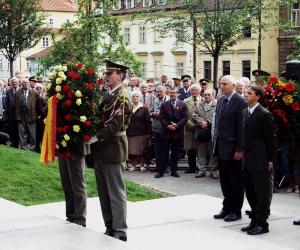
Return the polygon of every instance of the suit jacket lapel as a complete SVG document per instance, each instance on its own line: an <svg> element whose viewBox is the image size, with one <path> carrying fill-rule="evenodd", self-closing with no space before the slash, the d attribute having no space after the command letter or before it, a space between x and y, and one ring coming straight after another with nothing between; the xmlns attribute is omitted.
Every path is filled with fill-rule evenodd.
<svg viewBox="0 0 300 250"><path fill-rule="evenodd" d="M220 114L220 119L222 119L225 115L226 117L226 113L228 113L228 112L231 108L235 101L235 98L236 92L231 98L228 104L227 105L227 106L224 111L224 112ZM222 109L223 102L225 101L225 98L224 98L221 104L221 109ZM220 110L221 113L222 110Z"/></svg>
<svg viewBox="0 0 300 250"><path fill-rule="evenodd" d="M255 109L254 111L249 118L246 123L246 126L250 125L248 124L250 123L255 120L255 119L261 108L260 103ZM246 115L245 116L246 118Z"/></svg>

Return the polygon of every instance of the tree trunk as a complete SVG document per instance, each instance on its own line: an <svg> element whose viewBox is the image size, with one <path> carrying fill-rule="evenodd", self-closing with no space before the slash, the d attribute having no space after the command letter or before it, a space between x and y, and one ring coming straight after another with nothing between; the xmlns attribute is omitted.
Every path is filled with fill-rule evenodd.
<svg viewBox="0 0 300 250"><path fill-rule="evenodd" d="M10 69L10 77L12 78L14 75L13 69L14 65L14 59L10 58L9 57Z"/></svg>
<svg viewBox="0 0 300 250"><path fill-rule="evenodd" d="M214 55L213 58L213 87L216 91L218 87L218 67L219 55Z"/></svg>

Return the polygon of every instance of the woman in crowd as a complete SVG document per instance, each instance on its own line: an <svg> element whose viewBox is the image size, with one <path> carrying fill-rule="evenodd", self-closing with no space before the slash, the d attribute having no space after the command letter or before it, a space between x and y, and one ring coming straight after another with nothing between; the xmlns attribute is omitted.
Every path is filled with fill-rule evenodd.
<svg viewBox="0 0 300 250"><path fill-rule="evenodd" d="M140 163L140 170L145 171L143 152L147 144L148 139L151 133L151 122L149 113L147 108L143 106L141 101L142 97L142 93L138 90L133 90L131 95L132 99L133 108L133 112L127 132L128 140L130 165L128 171L132 171L136 170L137 164Z"/></svg>

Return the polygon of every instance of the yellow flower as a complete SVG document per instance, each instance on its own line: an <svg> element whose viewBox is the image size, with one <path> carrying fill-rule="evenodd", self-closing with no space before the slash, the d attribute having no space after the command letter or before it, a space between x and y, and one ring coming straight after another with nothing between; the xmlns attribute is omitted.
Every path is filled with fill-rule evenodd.
<svg viewBox="0 0 300 250"><path fill-rule="evenodd" d="M81 98L78 98L76 101L76 105L79 106L82 104Z"/></svg>
<svg viewBox="0 0 300 250"><path fill-rule="evenodd" d="M80 132L80 126L78 125L74 125L73 127L73 131L77 133Z"/></svg>
<svg viewBox="0 0 300 250"><path fill-rule="evenodd" d="M64 140L62 140L61 143L63 147L67 147L67 142Z"/></svg>
<svg viewBox="0 0 300 250"><path fill-rule="evenodd" d="M63 95L62 95L59 93L56 94L57 99L62 100L63 99Z"/></svg>
<svg viewBox="0 0 300 250"><path fill-rule="evenodd" d="M75 93L76 98L77 97L81 97L82 95L80 91L78 89Z"/></svg>
<svg viewBox="0 0 300 250"><path fill-rule="evenodd" d="M56 84L60 85L62 83L63 79L61 78L57 78L56 80Z"/></svg>
<svg viewBox="0 0 300 250"><path fill-rule="evenodd" d="M290 95L286 95L284 97L283 95L283 100L287 106L288 105L289 105L293 103L293 97Z"/></svg>
<svg viewBox="0 0 300 250"><path fill-rule="evenodd" d="M69 141L70 140L70 136L67 134L65 134L64 137L65 141Z"/></svg>
<svg viewBox="0 0 300 250"><path fill-rule="evenodd" d="M59 85L58 84L55 88L56 92L61 92L61 86Z"/></svg>
<svg viewBox="0 0 300 250"><path fill-rule="evenodd" d="M85 122L87 119L87 117L85 116L80 116L80 120L81 122Z"/></svg>
<svg viewBox="0 0 300 250"><path fill-rule="evenodd" d="M278 82L278 86L285 87L287 85L285 83L280 80Z"/></svg>

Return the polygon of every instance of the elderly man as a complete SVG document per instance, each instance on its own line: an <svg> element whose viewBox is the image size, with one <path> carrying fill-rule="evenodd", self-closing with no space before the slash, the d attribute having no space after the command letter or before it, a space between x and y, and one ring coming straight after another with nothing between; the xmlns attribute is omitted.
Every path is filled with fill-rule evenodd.
<svg viewBox="0 0 300 250"><path fill-rule="evenodd" d="M222 192L224 197L223 202L223 208L219 214L214 215L214 219L223 219L228 222L231 221L235 221L241 219L241 209L243 204L244 192L244 185L242 175L243 142L242 123L242 112L245 107L245 103L244 100L235 90L236 81L234 77L230 75L225 75L220 82L220 88L224 96L220 98L216 109L214 139L214 154L218 159L219 174Z"/></svg>
<svg viewBox="0 0 300 250"><path fill-rule="evenodd" d="M165 86L168 82L168 78L167 74L162 74L160 82L155 85L155 87L160 86L158 85Z"/></svg>
<svg viewBox="0 0 300 250"><path fill-rule="evenodd" d="M244 97L245 85L244 81L242 79L238 79L240 80L237 80L236 88L235 88L237 93L241 96Z"/></svg>
<svg viewBox="0 0 300 250"><path fill-rule="evenodd" d="M183 86L183 87L179 89L179 94L178 99L183 100L184 100L191 96L191 93L189 89L191 85L191 76L189 75L183 75L181 78Z"/></svg>
<svg viewBox="0 0 300 250"><path fill-rule="evenodd" d="M148 92L148 84L144 82L141 82L140 85L140 90L142 94L142 97L141 101L143 105L143 106L147 108L150 114L153 105L154 99L155 101L155 96L153 94L149 93Z"/></svg>
<svg viewBox="0 0 300 250"><path fill-rule="evenodd" d="M201 79L200 78L199 83L201 87L201 91L200 96L203 97L204 97L204 93L206 89L207 90L209 82L209 80L205 79Z"/></svg>
<svg viewBox="0 0 300 250"><path fill-rule="evenodd" d="M176 76L172 78L174 85L174 87L179 88L181 88L182 87L181 82L181 78L178 76Z"/></svg>
<svg viewBox="0 0 300 250"><path fill-rule="evenodd" d="M33 76L29 78L30 83L30 87L33 89L35 89L37 83L39 82L36 76Z"/></svg>
<svg viewBox="0 0 300 250"><path fill-rule="evenodd" d="M10 137L11 145L13 147L18 148L19 146L19 138L18 127L18 123L16 119L16 94L18 87L19 83L19 79L15 77L10 79L11 88L6 92L5 105L6 112L8 120L7 129L8 127L8 133Z"/></svg>
<svg viewBox="0 0 300 250"><path fill-rule="evenodd" d="M187 152L188 158L188 163L189 169L184 172L186 173L196 173L197 169L196 159L197 157L197 141L195 140L196 124L193 122L192 117L193 119L193 114L198 106L203 100L200 96L200 86L196 84L194 84L190 87L191 95L191 96L184 100L187 106L188 112L188 119L187 123L185 127L184 144L184 148Z"/></svg>
<svg viewBox="0 0 300 250"><path fill-rule="evenodd" d="M28 79L22 79L22 88L18 89L16 93L16 118L18 122L18 126L20 145L21 149L28 149L28 143L30 150L34 150L36 145L36 123L38 116L42 111L42 109L39 95L35 90L30 88L30 83Z"/></svg>
<svg viewBox="0 0 300 250"><path fill-rule="evenodd" d="M129 79L129 84L127 88L126 88L128 92L129 95L131 95L132 91L135 90L139 90L138 81L137 77L134 75L135 76L131 76Z"/></svg>
<svg viewBox="0 0 300 250"><path fill-rule="evenodd" d="M209 133L211 133L210 129L211 130L213 119L217 104L216 100L214 98L214 92L211 88L204 91L204 101L197 106L193 115L193 122L200 128L209 130ZM199 171L195 178L205 177L206 173L206 167L207 159L209 159L209 166L210 176L215 179L218 178L217 172L214 163L213 156L212 151L213 153L213 147L212 140L208 138L208 140L204 141L198 142L198 155Z"/></svg>

